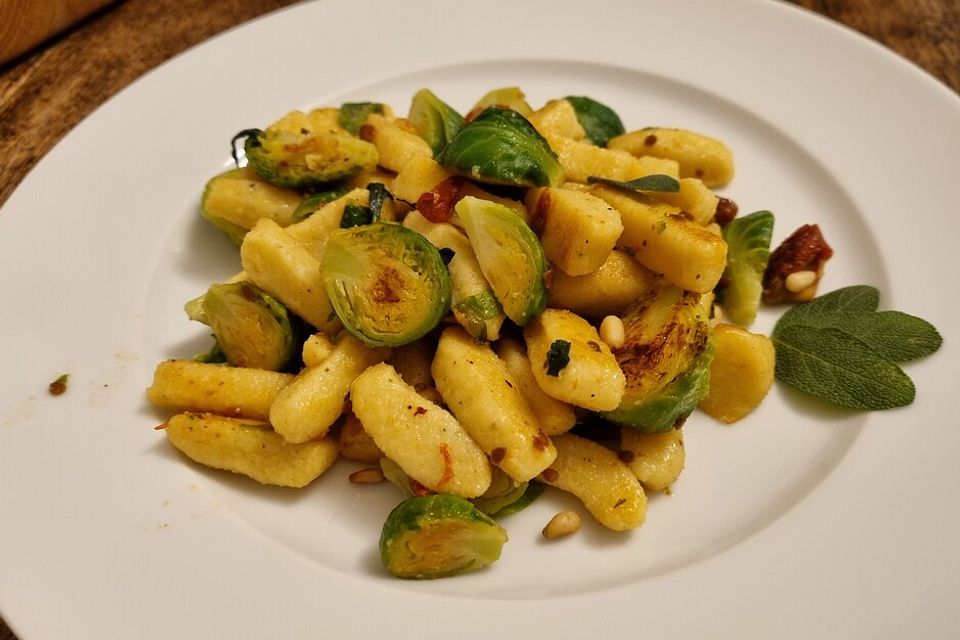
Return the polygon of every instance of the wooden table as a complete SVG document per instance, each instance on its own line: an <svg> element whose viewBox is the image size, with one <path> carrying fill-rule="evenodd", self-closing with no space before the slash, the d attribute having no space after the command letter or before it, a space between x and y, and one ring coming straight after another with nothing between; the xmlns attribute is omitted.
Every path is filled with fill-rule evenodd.
<svg viewBox="0 0 960 640"><path fill-rule="evenodd" d="M61 138L103 102L149 70L182 51L230 27L289 4L290 0L128 0L109 5L52 40L0 67L0 197L1 206L28 172ZM832 18L867 35L913 61L955 91L960 92L960 3L955 0L891 0L883 3L870 0L790 0L796 4ZM17 639L0 618L0 640ZM52 613L58 604L50 602Z"/></svg>

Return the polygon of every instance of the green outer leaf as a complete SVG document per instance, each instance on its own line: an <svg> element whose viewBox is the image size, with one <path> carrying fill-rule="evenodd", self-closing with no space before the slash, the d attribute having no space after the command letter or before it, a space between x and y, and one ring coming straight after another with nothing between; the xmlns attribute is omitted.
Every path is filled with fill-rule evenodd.
<svg viewBox="0 0 960 640"><path fill-rule="evenodd" d="M461 129L437 157L440 164L483 182L521 186L559 186L564 178L563 170L550 146L529 121L516 111L491 106Z"/></svg>
<svg viewBox="0 0 960 640"><path fill-rule="evenodd" d="M408 118L422 138L430 145L435 158L447 144L465 124L464 119L460 114L428 89L422 89L413 96Z"/></svg>
<svg viewBox="0 0 960 640"><path fill-rule="evenodd" d="M338 117L338 124L349 132L354 135L358 135L360 128L371 113L384 114L384 105L380 103L368 102L359 102L357 103L345 103L340 106Z"/></svg>
<svg viewBox="0 0 960 640"><path fill-rule="evenodd" d="M834 327L821 328L798 325L778 326L772 338L776 351L776 378L822 400L844 407L869 410L882 410L908 405L915 399L915 388L909 377L895 364L875 354L867 345Z"/></svg>
<svg viewBox="0 0 960 640"><path fill-rule="evenodd" d="M463 326L471 336L480 340L488 340L488 321L498 318L504 318L504 311L492 291L488 290L469 296L455 305L455 315L467 325Z"/></svg>
<svg viewBox="0 0 960 640"><path fill-rule="evenodd" d="M763 288L762 281L770 256L770 246L774 223L774 215L768 211L758 211L748 215L736 218L726 225L723 231L723 236L728 245L727 262L718 292L724 310L733 322L747 326L753 323L760 303Z"/></svg>
<svg viewBox="0 0 960 640"><path fill-rule="evenodd" d="M323 206L347 194L350 190L344 186L331 189L315 193L311 195L301 202L294 211L291 217L291 223L299 222L311 216L319 209Z"/></svg>
<svg viewBox="0 0 960 640"><path fill-rule="evenodd" d="M656 192L675 193L680 191L680 182L673 177L663 174L652 174L630 181L622 181L594 176L588 176L587 181L590 184L600 183L632 191L647 192Z"/></svg>
<svg viewBox="0 0 960 640"><path fill-rule="evenodd" d="M619 116L609 107L588 97L578 96L567 96L566 99L573 107L580 124L585 130L587 139L599 146L604 147L610 138L624 134L625 129Z"/></svg>
<svg viewBox="0 0 960 640"><path fill-rule="evenodd" d="M535 501L538 497L544 493L547 485L532 480L527 483L526 489L520 497L509 504L502 507L489 515L494 518L501 518L518 512L524 509Z"/></svg>

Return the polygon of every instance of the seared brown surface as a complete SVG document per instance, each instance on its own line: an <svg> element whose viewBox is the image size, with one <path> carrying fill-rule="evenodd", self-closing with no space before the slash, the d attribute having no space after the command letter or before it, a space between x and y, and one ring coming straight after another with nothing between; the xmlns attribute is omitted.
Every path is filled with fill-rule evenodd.
<svg viewBox="0 0 960 640"><path fill-rule="evenodd" d="M98 106L141 75L180 52L224 30L265 13L293 3L289 0L125 0L101 9L58 36L0 67L0 205L4 202L32 167L69 131ZM837 20L883 44L916 63L955 91L960 93L960 3L955 0L791 0L796 4ZM61 0L60 4L87 7L99 3L88 0ZM0 640L17 639L0 619ZM0 23L0 38L12 28L9 22ZM50 615L58 615L57 603L50 602Z"/></svg>

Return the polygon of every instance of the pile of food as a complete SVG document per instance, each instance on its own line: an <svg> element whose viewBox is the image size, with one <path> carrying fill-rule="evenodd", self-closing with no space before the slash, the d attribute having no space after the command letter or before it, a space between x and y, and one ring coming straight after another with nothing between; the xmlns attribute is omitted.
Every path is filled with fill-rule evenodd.
<svg viewBox="0 0 960 640"><path fill-rule="evenodd" d="M733 156L722 142L692 131L654 127L627 132L613 109L587 97L566 97L533 110L516 87L487 93L464 117L426 88L415 95L405 119L380 103L357 103L288 114L265 129L244 130L233 141L238 168L211 178L202 197L202 215L238 245L244 271L185 304L189 318L207 325L216 340L212 351L194 359L160 362L148 394L153 404L177 412L162 426L170 441L194 461L275 485L302 488L342 458L366 464L349 477L357 483L389 480L404 493L380 534L384 567L400 577L432 578L480 568L497 559L507 536L499 520L525 506L548 486L571 492L598 523L617 531L642 525L649 491L668 491L685 464L681 425L697 407L727 423L740 419L759 405L774 380L774 350L769 337L747 331L763 295L766 272L768 293L801 300L811 298L830 250L822 240L801 243L821 249L770 265L771 213L737 216L736 204L713 193L734 176ZM548 538L572 533L579 525L578 514L563 513L544 529Z"/></svg>

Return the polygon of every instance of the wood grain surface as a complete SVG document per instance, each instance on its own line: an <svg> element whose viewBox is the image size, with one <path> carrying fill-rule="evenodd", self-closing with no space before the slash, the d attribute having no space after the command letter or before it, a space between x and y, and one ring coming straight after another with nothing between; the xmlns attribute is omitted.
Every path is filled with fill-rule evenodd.
<svg viewBox="0 0 960 640"><path fill-rule="evenodd" d="M51 39L0 67L0 198L1 206L34 165L69 131L107 99L162 62L217 33L275 9L294 3L290 0L127 0L102 8ZM960 1L950 0L791 0L792 3L829 17L864 34L909 59L954 90L960 93ZM18 639L0 618L0 640ZM13 31L9 23L0 24L0 40ZM50 602L50 615L57 615L57 603Z"/></svg>

